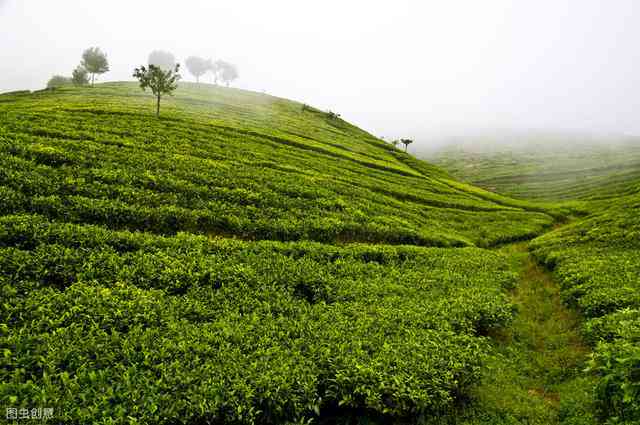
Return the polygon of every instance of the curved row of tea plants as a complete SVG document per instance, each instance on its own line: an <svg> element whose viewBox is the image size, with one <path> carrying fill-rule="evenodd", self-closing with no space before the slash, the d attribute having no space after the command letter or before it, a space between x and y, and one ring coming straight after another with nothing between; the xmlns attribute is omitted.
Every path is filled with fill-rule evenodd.
<svg viewBox="0 0 640 425"><path fill-rule="evenodd" d="M463 184L454 187L442 172L415 160L343 121L310 108L303 111L299 104L258 94L215 88L180 88L168 106L167 117L156 121L143 103L148 99L131 84L110 84L90 90L66 89L52 93L0 96L0 196L14 200L3 204L5 213L33 212L57 219L166 234L182 231L235 236L247 239L381 242L439 246L490 246L539 234L552 223L551 211L523 203L494 200L487 193Z"/></svg>
<svg viewBox="0 0 640 425"><path fill-rule="evenodd" d="M513 312L503 290L513 285L516 277L504 255L475 248L452 249L393 246L354 245L342 248L310 242L253 242L211 238L184 233L166 237L145 233L110 230L100 226L54 222L41 215L7 215L0 219L0 276L3 347L0 394L3 404L18 406L55 406L60 420L99 423L127 423L129 417L145 423L279 423L345 414L368 415L389 420L445 412L476 381L487 345L482 334L509 321Z"/></svg>
<svg viewBox="0 0 640 425"><path fill-rule="evenodd" d="M468 397L490 348L486 335L509 322L514 312L504 292L515 283L514 263L504 255L472 246L491 246L540 234L567 211L502 197L452 180L444 171L414 159L344 121L298 103L245 91L185 84L163 105L164 117L155 120L150 98L133 84L121 83L78 89L0 95L0 364L0 405L17 408L48 406L55 408L55 420L64 423L331 423L364 417L383 423L414 422L449 413Z"/></svg>
<svg viewBox="0 0 640 425"><path fill-rule="evenodd" d="M490 144L481 140L469 146L452 144L424 157L444 168L456 177L489 190L522 199L541 200L566 200L606 198L631 194L640 179L640 139L628 137L593 139L586 137L572 138L567 136L546 138L542 136L528 138L514 138L508 143L500 140Z"/></svg>

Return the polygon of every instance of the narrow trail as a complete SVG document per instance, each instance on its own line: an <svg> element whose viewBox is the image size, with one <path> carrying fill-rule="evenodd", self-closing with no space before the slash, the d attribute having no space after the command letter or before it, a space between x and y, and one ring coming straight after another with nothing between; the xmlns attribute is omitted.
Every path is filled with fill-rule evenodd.
<svg viewBox="0 0 640 425"><path fill-rule="evenodd" d="M462 421L466 424L590 424L589 409L590 397L584 391L586 377L581 373L590 350L580 336L580 318L577 313L564 306L561 300L559 286L548 271L536 263L527 250L527 241L501 246L498 251L507 254L520 273L518 284L508 295L517 310L514 320L510 325L492 334L494 353L487 361L483 371L482 384L474 390L473 398L477 400L482 412L471 421Z"/></svg>

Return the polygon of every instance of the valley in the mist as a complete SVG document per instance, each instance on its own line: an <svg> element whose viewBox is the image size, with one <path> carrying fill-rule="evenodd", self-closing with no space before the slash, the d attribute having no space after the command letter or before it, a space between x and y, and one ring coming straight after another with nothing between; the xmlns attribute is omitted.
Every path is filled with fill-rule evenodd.
<svg viewBox="0 0 640 425"><path fill-rule="evenodd" d="M633 193L635 181L640 180L640 138L628 136L598 136L583 134L540 132L522 132L513 134L468 136L439 142L436 147L419 152L418 156L442 167L458 178L486 189L522 199L552 201L598 198Z"/></svg>

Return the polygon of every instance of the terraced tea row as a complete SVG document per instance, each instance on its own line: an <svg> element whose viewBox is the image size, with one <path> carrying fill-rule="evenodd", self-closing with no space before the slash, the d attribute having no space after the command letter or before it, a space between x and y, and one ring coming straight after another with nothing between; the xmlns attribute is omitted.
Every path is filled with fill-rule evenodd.
<svg viewBox="0 0 640 425"><path fill-rule="evenodd" d="M330 119L318 111L297 109L293 103L253 94L253 103L244 106L248 95L238 91L238 98L218 95L227 91L213 89L208 95L216 97L209 115L202 119L206 102L192 110L183 109L160 121L139 112L140 98L130 93L130 85L114 85L94 90L89 101L71 90L56 94L8 97L0 106L3 122L0 128L0 183L4 196L16 201L5 205L5 212L33 211L54 218L162 233L185 231L234 235L250 239L384 242L442 246L491 245L540 233L554 221L542 210L529 211L528 203L498 203L465 185L452 186L440 171L426 167L415 170L406 155L337 119ZM274 125L256 130L264 121L260 107L270 106ZM189 106L204 95L186 90L179 100ZM221 124L217 104L224 102L225 121ZM117 103L119 88L131 104Z"/></svg>
<svg viewBox="0 0 640 425"><path fill-rule="evenodd" d="M163 107L162 119L156 119L145 95L132 84L122 84L0 96L0 273L2 340L0 399L7 406L55 406L59 421L73 423L332 423L362 417L386 423L450 415L477 385L490 346L486 335L509 322L515 312L504 292L516 282L515 264L505 255L480 248L535 237L576 207L518 201L452 180L446 172L414 158L331 115L296 103L248 92L185 84Z"/></svg>
<svg viewBox="0 0 640 425"><path fill-rule="evenodd" d="M497 142L493 145L479 141L479 146L451 146L427 157L450 172L457 177L486 189L521 199L550 200L596 199L633 194L637 189L637 183L640 179L640 140L636 138L586 139L558 139L546 140L543 136L536 140L533 136L531 140L514 139L512 143Z"/></svg>
<svg viewBox="0 0 640 425"><path fill-rule="evenodd" d="M0 218L0 253L5 343L0 398L23 405L55 405L64 420L100 421L131 416L157 423L168 417L182 421L285 422L352 411L382 417L407 417L447 410L475 382L486 346L480 335L509 321L513 312L502 290L513 285L516 277L503 255L474 248L452 249L358 245L342 248L315 243L248 242L210 238L182 233L172 237L108 230L99 226L56 223L35 215L19 215Z"/></svg>

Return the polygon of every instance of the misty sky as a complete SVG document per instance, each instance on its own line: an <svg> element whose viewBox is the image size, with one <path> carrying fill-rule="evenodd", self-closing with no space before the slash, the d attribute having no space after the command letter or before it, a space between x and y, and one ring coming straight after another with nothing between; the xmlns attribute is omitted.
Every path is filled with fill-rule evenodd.
<svg viewBox="0 0 640 425"><path fill-rule="evenodd" d="M0 0L0 91L43 88L51 74L70 74L85 47L99 46L108 53L111 69L100 81L131 80L132 68L145 62L151 49L170 50L181 60L190 55L221 58L237 64L241 75L235 86L289 98L341 113L343 117L382 137L413 137L422 144L437 136L493 129L539 129L640 135L640 2L636 0L541 0L339 1L252 1L248 0L163 2L156 0L98 1Z"/></svg>

